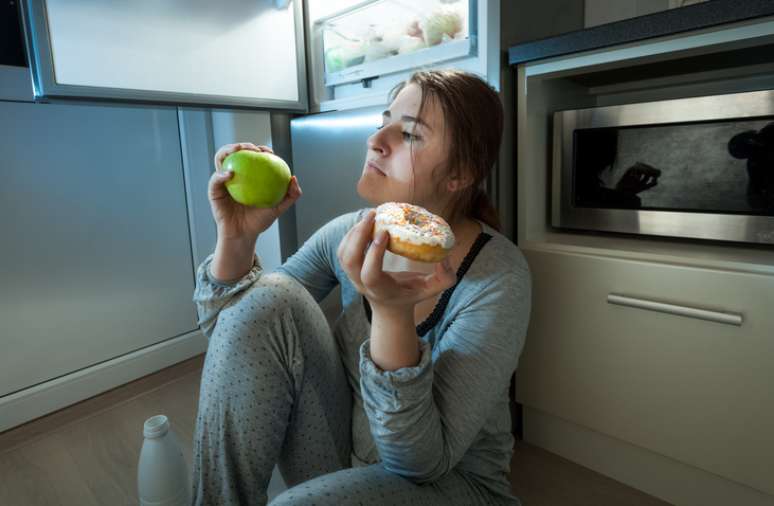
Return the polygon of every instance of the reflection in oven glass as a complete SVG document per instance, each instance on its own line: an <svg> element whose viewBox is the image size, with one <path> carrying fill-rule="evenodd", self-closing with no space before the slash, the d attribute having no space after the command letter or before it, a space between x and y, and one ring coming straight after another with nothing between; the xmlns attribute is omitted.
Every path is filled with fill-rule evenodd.
<svg viewBox="0 0 774 506"><path fill-rule="evenodd" d="M725 121L649 127L645 126L575 130L574 143L574 198L576 206L609 208L663 210L774 215L774 123L769 120L733 120Z"/></svg>

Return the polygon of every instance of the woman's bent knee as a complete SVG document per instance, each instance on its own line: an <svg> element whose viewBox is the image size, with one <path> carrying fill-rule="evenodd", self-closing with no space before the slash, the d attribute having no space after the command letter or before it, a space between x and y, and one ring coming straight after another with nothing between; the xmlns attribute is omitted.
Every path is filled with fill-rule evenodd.
<svg viewBox="0 0 774 506"><path fill-rule="evenodd" d="M237 347L244 352L249 351L243 348L251 345L252 340L264 335L280 332L287 330L287 323L282 320L287 319L307 323L324 317L316 303L307 290L295 280L281 273L270 273L263 276L237 299L221 310L211 340L217 343L228 348Z"/></svg>
<svg viewBox="0 0 774 506"><path fill-rule="evenodd" d="M276 371L286 371L295 377L301 373L297 370L304 361L304 356L336 355L336 346L326 319L321 310L309 292L293 278L278 272L264 275L239 298L220 312L215 330L210 339L204 373L205 377L224 367L231 369L236 367L255 373L269 366Z"/></svg>

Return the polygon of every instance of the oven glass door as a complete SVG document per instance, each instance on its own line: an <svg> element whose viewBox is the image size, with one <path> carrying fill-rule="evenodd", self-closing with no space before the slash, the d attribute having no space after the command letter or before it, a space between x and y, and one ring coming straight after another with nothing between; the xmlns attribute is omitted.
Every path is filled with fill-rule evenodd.
<svg viewBox="0 0 774 506"><path fill-rule="evenodd" d="M733 119L677 124L666 124L575 129L573 136L573 202L576 207L621 209L774 216L774 117Z"/></svg>

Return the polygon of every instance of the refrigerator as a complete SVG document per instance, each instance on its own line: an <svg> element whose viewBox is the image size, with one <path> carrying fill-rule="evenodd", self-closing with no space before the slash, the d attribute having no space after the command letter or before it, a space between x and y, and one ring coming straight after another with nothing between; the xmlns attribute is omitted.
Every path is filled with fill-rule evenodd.
<svg viewBox="0 0 774 506"><path fill-rule="evenodd" d="M165 104L210 111L198 119L181 113L181 123L201 122L210 130L213 147L246 134L286 157L305 191L304 198L277 228L273 245L282 260L323 222L362 204L354 193L354 183L362 167L367 136L379 123L391 89L418 69L457 68L478 74L500 91L500 0L229 0L225 3L137 0L130 3L96 3L83 0L25 0L20 7L35 100L46 102L82 100L116 101L140 104ZM97 23L99 30L81 29ZM258 126L238 128L251 122Z"/></svg>
<svg viewBox="0 0 774 506"><path fill-rule="evenodd" d="M18 312L14 335L27 348L17 348L30 362L58 361L40 374L37 369L0 367L13 391L1 392L0 409L0 431L195 355L206 349L190 300L196 268L215 247L216 231L206 194L214 153L220 145L238 140L270 145L292 168L305 194L260 240L256 249L268 270L286 259L324 223L336 216L366 206L355 190L365 160L367 139L379 124L391 89L419 69L450 67L472 71L500 90L500 0L232 0L213 2L134 0L130 2L94 2L86 0L24 0L19 2L15 57L0 62L0 101L10 133L6 142L8 162L30 168L10 173L5 191L20 198L35 187L39 197L57 205L57 223L41 215L36 223L55 234L59 263L26 232L27 226L12 217L21 204L5 211L0 226L7 236L22 238L17 250L6 251L0 258L23 258L27 251L45 251L45 257L69 291L70 314L88 314L104 286L122 296L137 288L118 312L108 305L86 331L76 322L62 318L32 319ZM130 196L117 207L112 199L77 185L70 175L90 172L92 165L83 163L85 151L117 160L95 180L107 188L118 183ZM51 131L46 151L60 170L52 174L64 183L40 188L29 178L38 173L53 180L49 163L41 163L35 151L41 124ZM35 286L45 271L14 270L11 284L0 295L13 298L16 286ZM154 315L134 330L122 318L133 309ZM42 311L52 316L63 313L61 298L50 297ZM321 304L329 319L338 312L337 292ZM110 239L117 216L125 229L120 241ZM58 389L41 401L36 391L56 383ZM154 299L141 296L153 284L163 284ZM120 259L121 271L110 270L108 259ZM84 225L109 232L88 235ZM82 267L82 271L68 270L68 259ZM105 140L97 147L88 144L91 137ZM78 378L88 378L88 388L81 387ZM45 333L42 322L58 331ZM57 353L45 353L48 342ZM92 210L104 209L98 220Z"/></svg>

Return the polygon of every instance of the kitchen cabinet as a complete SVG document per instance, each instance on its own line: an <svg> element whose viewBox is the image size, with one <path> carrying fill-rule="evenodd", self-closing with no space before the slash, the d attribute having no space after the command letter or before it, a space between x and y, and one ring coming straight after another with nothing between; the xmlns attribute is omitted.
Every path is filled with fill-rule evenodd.
<svg viewBox="0 0 774 506"><path fill-rule="evenodd" d="M535 280L532 322L518 376L518 399L528 406L744 484L774 495L770 466L774 444L774 388L771 358L774 354L774 314L771 310L774 274L744 272L563 252L527 250L526 255ZM610 293L742 316L739 326L612 304L607 301Z"/></svg>
<svg viewBox="0 0 774 506"><path fill-rule="evenodd" d="M135 354L158 345L169 349L193 335L194 339L182 346L178 361L202 350L203 338L196 339L197 321L191 298L194 286L191 244L177 112L176 108L48 104L0 101L0 122L4 134L0 142L4 168L4 182L0 190L0 230L3 240L0 256L3 283L0 292L0 315L3 352L0 356L0 430L88 396L89 388L111 388L110 381L131 380L158 367L158 357L139 367L116 368L109 379L101 378L65 394L29 401L45 390L55 389L66 381L78 381L82 370L105 370L106 364L117 358L131 365Z"/></svg>
<svg viewBox="0 0 774 506"><path fill-rule="evenodd" d="M774 252L766 246L569 230L551 226L552 169L559 140L553 136L553 115L556 111L774 88L774 68L767 57L774 32L771 5L718 1L694 5L685 12L702 13L683 20L676 8L662 15L682 28L676 34L655 22L659 15L627 34L618 23L511 48L511 56L524 57L514 64L517 93L517 211L518 245L524 251L533 273L533 312L516 379L516 398L523 406L525 440L674 504L699 505L743 504L761 506L774 504L773 459L774 385L774 317L770 308L774 286ZM680 306L688 313L696 309L739 318L738 326L615 304L613 295ZM739 17L725 24L717 24L723 12ZM761 10L749 15L740 5ZM704 23L689 31L684 28L693 22ZM605 36L617 44L604 44Z"/></svg>

